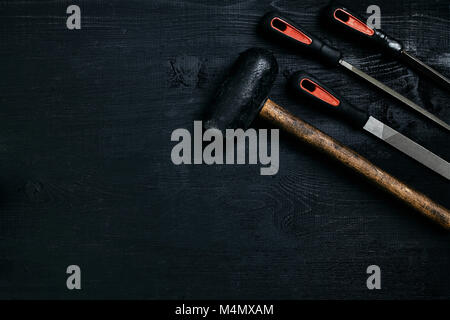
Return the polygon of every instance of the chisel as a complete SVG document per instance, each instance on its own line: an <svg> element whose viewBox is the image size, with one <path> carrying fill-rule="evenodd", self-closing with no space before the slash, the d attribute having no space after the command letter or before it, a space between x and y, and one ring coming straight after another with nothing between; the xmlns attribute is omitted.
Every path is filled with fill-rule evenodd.
<svg viewBox="0 0 450 320"><path fill-rule="evenodd" d="M277 40L282 41L294 48L294 49L318 58L324 63L329 66L341 66L362 78L385 92L433 121L446 129L450 131L450 126L445 122L394 90L385 85L379 81L368 75L354 66L342 59L342 55L340 51L326 44L320 39L314 36L306 30L295 25L293 21L277 12L268 12L262 19L260 23L261 30L267 35Z"/></svg>
<svg viewBox="0 0 450 320"><path fill-rule="evenodd" d="M430 151L370 115L365 111L353 105L324 85L319 82L316 78L304 72L298 71L291 76L290 83L291 89L302 97L306 97L319 105L327 107L332 112L344 118L357 127L362 128L429 168L449 180L450 180L450 164L446 161Z"/></svg>
<svg viewBox="0 0 450 320"><path fill-rule="evenodd" d="M450 80L440 73L424 63L404 49L404 45L399 41L393 38L380 29L374 29L370 27L348 9L340 4L331 3L324 11L324 18L326 22L331 22L332 28L336 27L340 29L359 36L363 39L367 39L374 47L377 47L399 59L445 88L446 90L450 91Z"/></svg>

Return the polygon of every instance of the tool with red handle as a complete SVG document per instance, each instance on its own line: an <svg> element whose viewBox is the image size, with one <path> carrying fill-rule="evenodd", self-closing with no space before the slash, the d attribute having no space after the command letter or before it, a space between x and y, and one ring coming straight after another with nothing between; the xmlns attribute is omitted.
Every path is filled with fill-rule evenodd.
<svg viewBox="0 0 450 320"><path fill-rule="evenodd" d="M289 46L298 52L305 53L318 58L328 66L341 66L355 74L418 112L450 131L450 126L445 122L394 90L385 85L352 65L344 60L340 51L328 45L322 40L316 37L309 32L297 25L290 19L278 12L268 12L262 19L260 23L260 28L263 33L273 39L283 43Z"/></svg>
<svg viewBox="0 0 450 320"><path fill-rule="evenodd" d="M284 42L288 46L297 51L304 54L309 54L316 57L329 66L337 66L342 57L342 55L340 51L328 45L322 40L297 25L291 20L278 12L268 12L262 19L260 23L260 27L263 34L267 35L275 40Z"/></svg>
<svg viewBox="0 0 450 320"><path fill-rule="evenodd" d="M403 61L424 75L428 77L449 91L450 91L450 80L412 55L404 50L403 44L399 41L393 38L380 29L374 29L370 27L343 5L333 2L324 9L324 19L331 24L332 27L351 33L369 41L373 45L380 48L384 51L389 53Z"/></svg>
<svg viewBox="0 0 450 320"><path fill-rule="evenodd" d="M365 111L353 105L324 85L312 76L304 72L298 71L291 76L290 83L291 89L303 98L306 98L314 102L318 105L328 108L332 112L344 118L357 127L362 128L396 148L437 173L450 180L450 164L446 161L405 136L370 115Z"/></svg>
<svg viewBox="0 0 450 320"><path fill-rule="evenodd" d="M223 131L227 129L247 129L257 117L265 120L292 135L296 140L314 148L335 160L388 193L444 227L450 231L450 211L419 192L400 181L355 152L319 130L293 115L270 99L268 96L278 74L278 64L272 53L264 49L252 48L241 54L224 79L209 106L211 108L206 114L208 115L204 124L205 129L215 129Z"/></svg>

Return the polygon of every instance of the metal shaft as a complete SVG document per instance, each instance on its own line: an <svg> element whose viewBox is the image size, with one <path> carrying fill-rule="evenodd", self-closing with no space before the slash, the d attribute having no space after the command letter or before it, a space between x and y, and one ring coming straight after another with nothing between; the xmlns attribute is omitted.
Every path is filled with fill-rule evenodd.
<svg viewBox="0 0 450 320"><path fill-rule="evenodd" d="M412 158L421 163L430 169L446 178L446 179L450 180L450 164L446 161L427 149L383 123L375 118L371 116L364 127L364 129Z"/></svg>
<svg viewBox="0 0 450 320"><path fill-rule="evenodd" d="M450 91L450 80L440 73L434 69L422 62L418 58L403 50L401 53L401 59L408 64L433 80L438 84L442 86L447 90Z"/></svg>
<svg viewBox="0 0 450 320"><path fill-rule="evenodd" d="M362 71L345 61L341 59L339 62L341 66L342 66L348 70L364 79L395 98L428 118L441 126L449 131L450 131L450 126L445 122L421 107L402 95L382 83L374 78L368 75Z"/></svg>

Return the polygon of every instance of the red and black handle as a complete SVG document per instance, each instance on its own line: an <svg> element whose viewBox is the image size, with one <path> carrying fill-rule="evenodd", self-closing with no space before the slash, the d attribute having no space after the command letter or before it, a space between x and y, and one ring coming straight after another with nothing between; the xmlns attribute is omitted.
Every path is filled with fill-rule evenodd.
<svg viewBox="0 0 450 320"><path fill-rule="evenodd" d="M357 127L361 128L365 125L369 117L367 112L351 104L330 89L325 86L312 76L302 71L298 71L293 74L290 79L290 84L291 88L299 97L306 98L318 105L328 108L331 112L335 113L344 118Z"/></svg>
<svg viewBox="0 0 450 320"><path fill-rule="evenodd" d="M295 24L292 20L278 12L269 12L260 20L260 29L263 34L273 39L286 44L293 48L293 49L319 57L325 64L332 66L337 65L341 57L341 52L338 50L326 44L320 39L316 37L309 32Z"/></svg>
<svg viewBox="0 0 450 320"><path fill-rule="evenodd" d="M377 46L381 47L385 51L395 55L399 55L403 49L403 45L399 41L392 38L380 29L374 29L368 26L362 19L358 17L343 5L336 3L332 1L323 11L323 19L331 26L335 29L339 29L358 36L361 38L365 39Z"/></svg>

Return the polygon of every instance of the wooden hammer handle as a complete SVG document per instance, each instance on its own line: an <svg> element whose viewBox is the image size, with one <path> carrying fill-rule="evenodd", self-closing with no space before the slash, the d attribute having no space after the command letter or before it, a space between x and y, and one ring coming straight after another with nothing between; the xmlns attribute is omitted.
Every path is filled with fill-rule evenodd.
<svg viewBox="0 0 450 320"><path fill-rule="evenodd" d="M373 183L402 201L408 205L439 224L450 231L450 211L444 207L438 204L423 194L413 189L373 164L366 159L329 136L305 122L297 118L269 99L268 99L261 110L259 116L293 135L302 141L329 155L354 171L366 178Z"/></svg>

